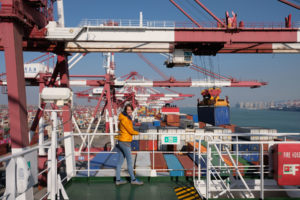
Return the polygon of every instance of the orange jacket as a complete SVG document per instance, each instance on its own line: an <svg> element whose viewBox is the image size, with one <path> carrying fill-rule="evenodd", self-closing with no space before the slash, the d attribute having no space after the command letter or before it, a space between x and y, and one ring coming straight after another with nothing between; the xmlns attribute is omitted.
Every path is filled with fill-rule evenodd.
<svg viewBox="0 0 300 200"><path fill-rule="evenodd" d="M124 142L131 142L132 140L132 135L137 135L140 133L133 129L133 124L131 120L126 116L121 113L118 118L120 123L119 124L119 133L118 140Z"/></svg>

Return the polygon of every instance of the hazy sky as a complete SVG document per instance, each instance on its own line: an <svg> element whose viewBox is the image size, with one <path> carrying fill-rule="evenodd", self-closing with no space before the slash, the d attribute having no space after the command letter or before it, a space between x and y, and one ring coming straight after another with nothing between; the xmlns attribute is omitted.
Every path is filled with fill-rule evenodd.
<svg viewBox="0 0 300 200"><path fill-rule="evenodd" d="M211 58L215 72L230 76L244 80L261 80L266 81L270 84L262 88L255 89L241 88L223 88L222 96L228 95L232 103L239 101L264 101L277 100L300 99L300 54L218 54L217 56L205 57L193 57L194 63L205 67L209 69L211 65L208 64ZM145 20L153 20L189 21L181 12L174 7L170 1L166 0L152 0L148 1L138 0L112 0L108 1L100 0L88 0L84 1L74 0L65 0L64 5L66 26L71 27L77 26L82 19L138 19L141 10ZM300 11L281 3L276 0L228 0L224 1L216 0L201 0L216 16L223 19L225 11L235 11L238 15L238 21L262 23L277 22L284 22L284 18L292 13L292 22L298 22L298 27L300 27ZM160 80L160 77L156 73L134 54L116 54L115 58L117 70L116 73L118 77L132 71L136 71L151 79ZM178 68L168 69L163 64L165 58L158 54L145 54L145 56L163 72L169 76L173 76L179 80L184 80L190 77L193 79L205 79L203 75L188 68ZM93 53L88 55L77 64L70 72L72 74L105 74L102 65L102 53ZM175 2L185 2L180 4L198 21L214 21L210 17L191 0L180 1ZM200 91L204 88L183 88L181 89L174 89L183 93L195 94L195 98L185 100L177 103L179 105L196 105L196 98L200 97ZM27 89L27 104L36 104L38 101L37 88ZM23 54L25 62L39 55L39 53L31 53L27 52ZM3 52L0 52L0 73L5 71L4 58ZM0 103L7 103L7 96L0 94ZM297 1L290 1L299 4Z"/></svg>

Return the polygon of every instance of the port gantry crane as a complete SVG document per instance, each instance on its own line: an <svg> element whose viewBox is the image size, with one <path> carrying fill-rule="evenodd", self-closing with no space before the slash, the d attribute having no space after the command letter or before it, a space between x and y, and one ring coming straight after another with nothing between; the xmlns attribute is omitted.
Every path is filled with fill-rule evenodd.
<svg viewBox="0 0 300 200"><path fill-rule="evenodd" d="M179 66L191 64L191 55L215 55L219 53L300 53L300 29L294 26L289 15L285 20L285 24L275 27L252 27L243 22L238 23L236 18L227 16L225 23L214 16L216 22L209 26L198 25L180 26L174 23L163 23L158 26L155 22L145 21L141 16L138 23L125 24L120 21L87 21L83 21L80 27L64 27L64 21L63 4L62 0L0 0L0 50L5 52L6 79L7 88L9 112L9 118L12 119L10 129L11 137L12 155L29 146L26 99L23 56L23 51L52 52L56 54L57 61L53 72L47 82L46 87L58 87L69 88L71 83L68 66L68 54L73 53L104 52L135 52L172 53L173 58L169 66ZM207 85L190 81L180 83L171 78L167 81L145 82L144 86L152 87L158 86L163 87L207 86ZM65 136L70 136L72 132L71 111L71 104L65 103L62 109L63 130ZM69 180L74 175L75 169L74 155L71 148L66 148L67 176ZM90 81L90 85L95 86L101 84L110 92L110 85L103 80L95 81ZM120 82L116 80L114 84L134 86L141 83L135 82ZM56 1L57 5L58 22L54 21L53 12L53 5ZM64 140L66 147L71 147L73 143L71 136ZM88 81L73 81L74 85L86 85ZM293 5L287 1L280 0L298 9L300 7ZM220 82L220 86L227 86L231 83L224 84ZM112 78L107 77L106 82ZM59 85L56 84L59 77ZM199 1L195 1L200 5Z"/></svg>

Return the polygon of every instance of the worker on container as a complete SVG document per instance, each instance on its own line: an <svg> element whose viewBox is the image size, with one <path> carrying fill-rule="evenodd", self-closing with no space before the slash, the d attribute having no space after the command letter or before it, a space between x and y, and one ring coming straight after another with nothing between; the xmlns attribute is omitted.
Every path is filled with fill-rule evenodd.
<svg viewBox="0 0 300 200"><path fill-rule="evenodd" d="M116 185L126 184L127 182L126 180L122 180L120 176L121 167L124 161L125 157L127 161L128 171L130 175L131 180L131 184L137 185L141 185L144 183L141 181L137 180L134 174L133 170L131 152L131 147L132 135L137 135L140 133L133 129L132 117L133 107L131 104L126 104L123 111L119 116L119 134L117 138L118 139L118 143L116 146L119 156L119 160L117 164L116 173Z"/></svg>

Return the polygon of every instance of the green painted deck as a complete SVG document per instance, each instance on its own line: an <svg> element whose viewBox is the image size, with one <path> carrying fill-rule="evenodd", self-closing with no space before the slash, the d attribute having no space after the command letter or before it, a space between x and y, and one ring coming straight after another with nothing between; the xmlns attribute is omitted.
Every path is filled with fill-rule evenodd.
<svg viewBox="0 0 300 200"><path fill-rule="evenodd" d="M201 199L193 187L193 183L191 178L187 179L186 177L178 177L178 179L175 177L153 177L149 178L147 177L137 178L140 180L144 181L144 185L140 186L132 185L128 183L124 185L116 186L114 183L114 177L75 177L70 180L65 186L65 188L70 200L113 200L160 200L188 200ZM275 194L276 198L270 196L264 199L266 200L300 200L300 198L296 198L282 197L273 192L271 192ZM251 199L252 200L259 200L259 198ZM226 200L221 198L220 198L217 200ZM238 197L237 200L241 200Z"/></svg>
<svg viewBox="0 0 300 200"><path fill-rule="evenodd" d="M140 180L144 181L144 185L140 186L132 185L128 183L124 185L116 186L114 183L114 179L110 177L104 178L95 177L91 178L81 178L73 178L65 187L68 195L71 200L83 200L106 199L104 200L111 199L120 200L124 199L129 200L133 199L152 200L177 200L178 198L175 191L177 187L177 191L181 188L189 188L193 186L192 179L186 180L188 179L182 178L178 179L169 177L149 178L137 178ZM198 199L200 198L191 198L196 194L194 193L188 194L187 191L183 199L187 198L192 199ZM180 194L184 194L183 192Z"/></svg>

